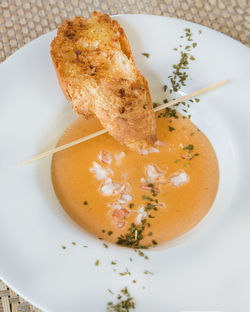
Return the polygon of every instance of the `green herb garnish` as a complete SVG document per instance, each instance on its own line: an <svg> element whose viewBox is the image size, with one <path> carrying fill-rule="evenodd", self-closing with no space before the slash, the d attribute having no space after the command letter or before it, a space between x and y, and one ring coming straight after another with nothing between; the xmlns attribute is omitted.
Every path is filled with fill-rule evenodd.
<svg viewBox="0 0 250 312"><path fill-rule="evenodd" d="M110 289L107 289L113 296L114 294Z"/></svg>
<svg viewBox="0 0 250 312"><path fill-rule="evenodd" d="M158 117L158 118L162 117L173 118L178 119L179 118L177 114L177 111L174 109L169 108L167 107L164 112L159 114Z"/></svg>
<svg viewBox="0 0 250 312"><path fill-rule="evenodd" d="M142 199L144 200L155 201L153 199L146 195L142 195Z"/></svg>
<svg viewBox="0 0 250 312"><path fill-rule="evenodd" d="M171 132L175 130L175 128L173 127L169 126L169 131Z"/></svg>
<svg viewBox="0 0 250 312"><path fill-rule="evenodd" d="M122 276L129 275L131 275L131 273L128 269L127 267L126 270L123 272L118 273Z"/></svg>
<svg viewBox="0 0 250 312"><path fill-rule="evenodd" d="M146 255L144 255L146 254L139 249L134 249L135 252L139 254L138 255L142 257L146 260L147 260L150 258Z"/></svg>
<svg viewBox="0 0 250 312"><path fill-rule="evenodd" d="M188 160L191 160L196 157L200 155L197 153L196 153Z"/></svg>
<svg viewBox="0 0 250 312"><path fill-rule="evenodd" d="M150 203L147 203L145 207L145 211L156 210L157 210L157 207L154 205Z"/></svg>
<svg viewBox="0 0 250 312"><path fill-rule="evenodd" d="M148 58L149 58L150 54L148 53L142 53L142 55L143 55Z"/></svg>
<svg viewBox="0 0 250 312"><path fill-rule="evenodd" d="M117 297L118 302L115 304L112 302L108 302L107 304L106 311L109 312L129 312L133 309L134 311L135 307L135 302L133 296L132 298L129 292L127 286L120 291L121 294L118 294Z"/></svg>
<svg viewBox="0 0 250 312"><path fill-rule="evenodd" d="M133 248L148 248L145 246L140 244L140 242L143 238L143 232L145 228L145 219L143 219L141 224L137 225L134 223L133 222L128 230L128 234L127 232L124 236L123 234L119 236L116 243L123 246Z"/></svg>
<svg viewBox="0 0 250 312"><path fill-rule="evenodd" d="M191 144L188 145L184 147L183 146L183 150L187 150L192 151L194 148L195 147Z"/></svg>

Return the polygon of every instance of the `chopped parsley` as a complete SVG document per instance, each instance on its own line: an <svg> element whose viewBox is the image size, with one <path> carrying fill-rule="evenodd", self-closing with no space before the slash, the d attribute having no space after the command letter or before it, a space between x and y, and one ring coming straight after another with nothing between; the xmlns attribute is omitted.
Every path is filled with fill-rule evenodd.
<svg viewBox="0 0 250 312"><path fill-rule="evenodd" d="M148 58L149 58L150 54L148 53L142 53L142 55L143 55Z"/></svg>
<svg viewBox="0 0 250 312"><path fill-rule="evenodd" d="M158 210L156 206L154 205L155 204L147 203L145 207L145 211L155 210L156 212Z"/></svg>
<svg viewBox="0 0 250 312"><path fill-rule="evenodd" d="M168 107L166 108L165 108L164 112L160 113L158 116L158 118L165 117L169 118L173 118L177 119L179 118L177 114L177 111L174 109L172 109Z"/></svg>
<svg viewBox="0 0 250 312"><path fill-rule="evenodd" d="M165 84L163 87L164 93L168 89L170 94L178 92L184 85L185 87L188 77L188 71L191 61L195 61L195 57L191 54L191 50L197 47L197 43L193 41L193 34L190 28L184 28L185 34L180 36L183 44L179 44L179 48L172 48L179 53L179 59L178 63L172 65L172 73L168 77L170 81L170 86L169 90ZM158 118L165 117L175 117L170 115L168 110L166 112L158 115ZM184 101L173 105L178 106L181 104L186 105ZM168 99L167 99L162 102L167 103ZM186 109L184 112L187 113ZM191 117L189 114L189 118Z"/></svg>
<svg viewBox="0 0 250 312"><path fill-rule="evenodd" d="M95 266L99 266L100 260L98 258L95 262Z"/></svg>
<svg viewBox="0 0 250 312"><path fill-rule="evenodd" d="M146 260L147 260L150 258L146 255L144 255L146 254L139 249L134 249L135 252L139 254L138 255L142 257Z"/></svg>
<svg viewBox="0 0 250 312"><path fill-rule="evenodd" d="M156 199L154 199L146 195L142 195L142 199L144 200L148 200L149 201L158 203L158 200ZM151 184L148 184L149 187L153 187L153 184L149 183Z"/></svg>
<svg viewBox="0 0 250 312"><path fill-rule="evenodd" d="M193 151L194 147L192 144L190 144L188 145L182 148L184 149L182 150L186 150Z"/></svg>
<svg viewBox="0 0 250 312"><path fill-rule="evenodd" d="M141 224L137 225L134 223L133 222L128 230L128 233L124 234L125 235L122 234L119 236L116 243L119 245L126 247L135 248L140 248L145 249L149 247L142 245L141 245L140 241L144 238L143 233L145 229L145 225L146 219L143 219Z"/></svg>
<svg viewBox="0 0 250 312"><path fill-rule="evenodd" d="M142 199L145 200L153 201L153 199L146 195L142 195ZM150 186L150 185L151 184L147 185Z"/></svg>
<svg viewBox="0 0 250 312"><path fill-rule="evenodd" d="M121 290L120 289L120 294L117 295L117 299L118 301L116 304L112 302L109 302L107 303L106 312L130 312L130 311L135 309L135 301L134 299L130 294L127 287L126 287Z"/></svg>
<svg viewBox="0 0 250 312"><path fill-rule="evenodd" d="M83 203L83 205L88 205L88 202L85 200Z"/></svg>
<svg viewBox="0 0 250 312"><path fill-rule="evenodd" d="M146 249L150 246L148 246L141 244L141 242L144 238L144 232L146 228L146 227L150 227L150 223L149 222L148 223L146 218L143 218L140 224L131 223L130 228L129 228L127 233L125 234L121 234L118 238L116 242L116 244L126 247L132 248L136 250L139 249ZM151 211L157 211L158 209L156 205L157 203L158 205L158 199L154 199L151 197L147 195L142 195L142 199L147 201L144 206L144 210L148 212L152 212L149 215L148 213L148 218L154 218L156 217L151 214L153 212ZM155 191L154 184L150 182L147 186L151 188L151 193L153 197L157 196L157 192ZM142 256L146 259L148 259L148 257L144 255L144 253L139 250L138 252L140 256ZM152 240L152 244L155 245L157 244L155 240Z"/></svg>
<svg viewBox="0 0 250 312"><path fill-rule="evenodd" d="M131 273L128 269L127 267L126 270L124 272L120 272L119 275L123 276L127 275L131 275Z"/></svg>
<svg viewBox="0 0 250 312"><path fill-rule="evenodd" d="M200 155L197 153L196 153L188 160L191 160L196 157Z"/></svg>
<svg viewBox="0 0 250 312"><path fill-rule="evenodd" d="M109 292L110 293L113 295L115 294L109 289L107 289Z"/></svg>
<svg viewBox="0 0 250 312"><path fill-rule="evenodd" d="M171 132L175 130L175 128L173 127L169 126L169 131Z"/></svg>

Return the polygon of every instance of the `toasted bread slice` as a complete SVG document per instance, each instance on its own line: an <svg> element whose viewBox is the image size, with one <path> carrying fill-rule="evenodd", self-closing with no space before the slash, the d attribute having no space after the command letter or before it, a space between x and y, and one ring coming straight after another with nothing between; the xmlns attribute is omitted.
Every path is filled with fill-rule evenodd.
<svg viewBox="0 0 250 312"><path fill-rule="evenodd" d="M71 20L65 20L59 28L56 36L51 44L51 55L61 87L68 101L71 101L74 112L80 116L87 118L95 115L114 138L133 149L139 149L146 148L156 142L156 132L155 115L153 109L147 81L136 67L129 43L124 31L116 21L111 19L107 14L94 12L89 20L82 17L76 17Z"/></svg>

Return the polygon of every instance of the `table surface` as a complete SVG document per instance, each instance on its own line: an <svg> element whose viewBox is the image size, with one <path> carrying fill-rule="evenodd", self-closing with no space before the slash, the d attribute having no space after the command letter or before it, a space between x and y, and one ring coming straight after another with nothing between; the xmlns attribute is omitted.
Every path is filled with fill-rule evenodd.
<svg viewBox="0 0 250 312"><path fill-rule="evenodd" d="M111 14L134 13L161 15L180 18L207 26L228 35L237 40L250 47L250 0L69 0L0 0L0 63L21 47L35 38L52 30L58 27L65 18L72 18L77 15L89 17L92 11L97 10ZM24 300L8 287L7 285L0 281L0 312L38 312L39 310Z"/></svg>

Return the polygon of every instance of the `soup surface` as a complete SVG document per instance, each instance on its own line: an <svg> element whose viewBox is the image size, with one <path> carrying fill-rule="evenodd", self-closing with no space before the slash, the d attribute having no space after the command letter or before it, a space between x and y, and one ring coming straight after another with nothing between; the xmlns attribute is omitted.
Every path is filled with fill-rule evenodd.
<svg viewBox="0 0 250 312"><path fill-rule="evenodd" d="M184 118L178 114L174 116L163 116L161 113L157 119L157 131L159 140L152 149L135 152L119 144L108 133L55 154L52 161L52 176L55 192L62 206L75 222L87 230L100 238L129 247L149 247L175 238L183 234L192 228L206 215L213 203L218 187L219 173L216 155L208 139L188 118ZM102 129L98 120L94 119L88 120L78 119L64 132L57 145L61 145Z"/></svg>

